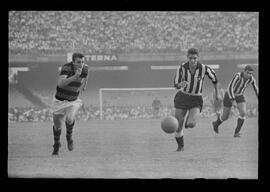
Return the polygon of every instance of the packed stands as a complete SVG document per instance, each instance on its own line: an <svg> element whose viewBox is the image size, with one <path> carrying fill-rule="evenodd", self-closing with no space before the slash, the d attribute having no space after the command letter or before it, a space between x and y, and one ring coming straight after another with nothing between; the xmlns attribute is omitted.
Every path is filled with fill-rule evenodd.
<svg viewBox="0 0 270 192"><path fill-rule="evenodd" d="M186 51L190 46L195 46L202 51L236 51L240 52L249 51L258 51L258 12L173 12L159 11L161 12L147 11L138 12L132 11L9 11L9 50L11 54L64 54L70 51L79 50L83 52L98 53L118 53L141 52L145 53L150 52L173 52Z"/></svg>

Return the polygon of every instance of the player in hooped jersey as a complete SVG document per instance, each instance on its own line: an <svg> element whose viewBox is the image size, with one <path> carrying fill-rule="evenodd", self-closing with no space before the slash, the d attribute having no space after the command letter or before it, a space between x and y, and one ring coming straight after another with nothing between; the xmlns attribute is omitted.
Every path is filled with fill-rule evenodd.
<svg viewBox="0 0 270 192"><path fill-rule="evenodd" d="M53 137L54 135L53 155L58 155L60 146L61 146L60 139L61 131L64 126L66 126L66 132L67 146L69 151L72 151L74 146L72 136L73 129L75 122L75 116L77 112L82 105L82 100L78 98L80 92L85 90L86 88L88 77L88 66L84 62L84 55L80 53L74 53L72 56L72 62L65 64L62 66L57 85L55 97L54 97L52 106L53 116Z"/></svg>
<svg viewBox="0 0 270 192"><path fill-rule="evenodd" d="M216 121L212 122L214 131L219 134L219 125L224 121L228 119L231 111L232 106L236 106L239 112L239 116L237 121L237 125L234 132L234 137L240 137L240 131L244 122L246 114L246 104L244 95L244 92L249 85L252 85L258 99L258 88L256 84L256 81L252 74L253 74L254 70L250 65L246 65L246 66L242 72L239 72L235 74L233 78L230 82L226 91L225 96L224 94L223 105L224 105L222 115L218 116Z"/></svg>
<svg viewBox="0 0 270 192"><path fill-rule="evenodd" d="M180 65L177 70L174 79L174 87L180 90L176 94L174 99L175 115L179 123L178 129L175 134L175 138L178 145L177 151L184 151L184 134L183 125L186 116L185 127L188 128L193 128L196 124L203 105L202 90L204 77L207 76L210 78L214 86L217 99L218 100L220 99L219 95L219 91L218 82L216 75L213 69L208 66L203 64L198 61L199 53L198 49L194 48L190 48L187 53L187 57L188 61Z"/></svg>

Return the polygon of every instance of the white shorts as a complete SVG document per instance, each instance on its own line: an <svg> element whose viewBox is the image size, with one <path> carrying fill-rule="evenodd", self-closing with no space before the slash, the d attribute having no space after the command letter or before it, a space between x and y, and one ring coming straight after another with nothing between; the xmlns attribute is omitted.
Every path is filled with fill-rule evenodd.
<svg viewBox="0 0 270 192"><path fill-rule="evenodd" d="M54 97L53 102L51 108L52 109L52 113L56 115L64 115L73 119L74 118L76 113L78 110L82 105L83 104L81 99L79 99L79 98L73 101L66 101L68 100L61 101L55 98Z"/></svg>

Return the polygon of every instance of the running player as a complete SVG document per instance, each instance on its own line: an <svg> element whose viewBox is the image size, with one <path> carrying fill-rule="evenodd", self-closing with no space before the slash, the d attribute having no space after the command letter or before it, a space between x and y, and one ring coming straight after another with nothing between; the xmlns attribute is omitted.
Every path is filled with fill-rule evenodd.
<svg viewBox="0 0 270 192"><path fill-rule="evenodd" d="M75 122L75 116L78 110L82 105L82 100L78 98L80 91L84 91L86 87L88 76L88 66L84 62L84 55L80 53L74 53L72 56L72 62L63 65L60 73L55 96L53 100L52 111L53 109L53 134L54 136L53 155L58 155L60 146L60 139L61 131L64 125L66 126L66 132L67 146L69 151L72 151L74 146L72 136L72 134Z"/></svg>
<svg viewBox="0 0 270 192"><path fill-rule="evenodd" d="M159 118L160 116L160 110L162 106L161 101L157 98L159 97L155 97L155 98L152 103L153 117L155 118Z"/></svg>
<svg viewBox="0 0 270 192"><path fill-rule="evenodd" d="M213 128L216 133L219 133L219 125L223 122L228 119L231 111L232 106L237 106L237 108L239 112L239 116L237 121L237 125L234 132L234 137L240 137L240 131L246 117L246 103L244 95L243 95L245 90L250 84L252 85L258 99L258 87L257 87L255 78L253 76L254 69L249 65L247 65L242 72L239 72L235 74L233 78L230 82L227 89L225 94L224 97L223 106L224 104L222 115L218 116L216 121L212 122Z"/></svg>
<svg viewBox="0 0 270 192"><path fill-rule="evenodd" d="M218 81L215 73L213 69L208 66L203 64L198 61L199 53L198 49L194 48L190 48L187 53L187 57L188 61L180 65L177 70L174 80L174 86L176 89L180 89L176 94L174 99L175 115L179 122L179 126L175 134L175 138L178 145L177 151L184 151L184 141L183 124L186 116L185 127L188 128L194 128L198 120L199 115L202 110L203 102L202 93L203 81L206 74L211 80L214 86L216 94L217 100L220 100L219 96ZM186 118L187 111L188 114Z"/></svg>

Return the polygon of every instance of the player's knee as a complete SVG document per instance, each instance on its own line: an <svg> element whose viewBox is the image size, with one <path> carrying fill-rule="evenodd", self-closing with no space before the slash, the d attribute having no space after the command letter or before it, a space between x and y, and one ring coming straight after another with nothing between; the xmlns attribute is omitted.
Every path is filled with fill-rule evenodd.
<svg viewBox="0 0 270 192"><path fill-rule="evenodd" d="M221 120L224 121L228 120L229 116L229 114L226 114L221 116Z"/></svg>
<svg viewBox="0 0 270 192"><path fill-rule="evenodd" d="M72 124L73 123L75 119L72 117L67 117L66 120L67 125L68 124Z"/></svg>
<svg viewBox="0 0 270 192"><path fill-rule="evenodd" d="M242 118L245 118L246 116L246 112L242 111L243 112L239 112L239 116Z"/></svg>
<svg viewBox="0 0 270 192"><path fill-rule="evenodd" d="M54 125L55 129L60 129L64 126L63 117L58 115L54 115L53 118Z"/></svg>
<svg viewBox="0 0 270 192"><path fill-rule="evenodd" d="M191 122L186 125L190 128L194 128L196 125L196 123L192 122Z"/></svg>
<svg viewBox="0 0 270 192"><path fill-rule="evenodd" d="M62 127L55 125L54 124L54 129L57 133L58 132L62 130Z"/></svg>
<svg viewBox="0 0 270 192"><path fill-rule="evenodd" d="M227 116L223 116L220 118L223 122L224 121L228 120L229 117Z"/></svg>
<svg viewBox="0 0 270 192"><path fill-rule="evenodd" d="M68 124L72 124L74 120L70 118L66 118L66 121L64 121Z"/></svg>

